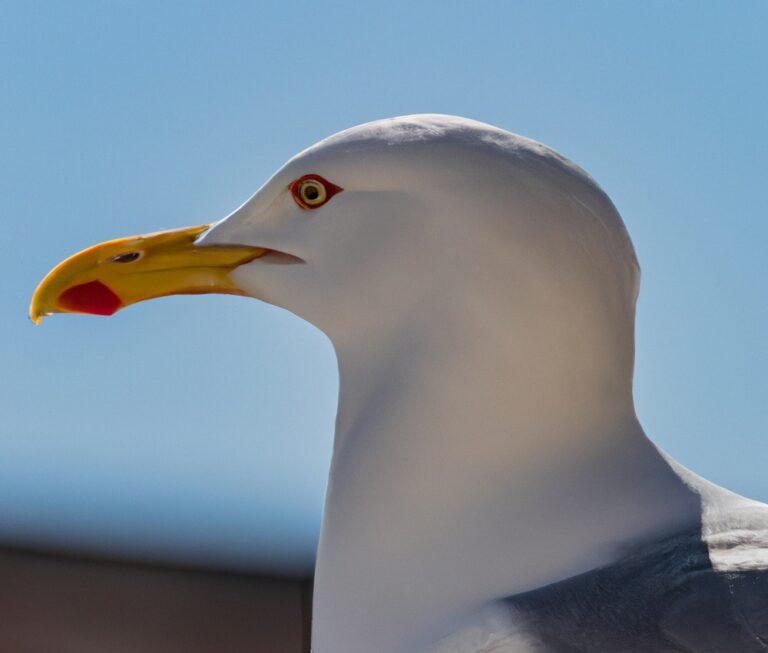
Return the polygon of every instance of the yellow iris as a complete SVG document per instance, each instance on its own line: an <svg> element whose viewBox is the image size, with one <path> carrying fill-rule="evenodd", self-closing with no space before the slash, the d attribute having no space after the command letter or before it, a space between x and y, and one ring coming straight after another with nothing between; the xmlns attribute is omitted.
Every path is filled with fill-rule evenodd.
<svg viewBox="0 0 768 653"><path fill-rule="evenodd" d="M309 179L302 182L297 189L299 198L304 204L311 207L323 204L327 198L327 192L325 187L319 180Z"/></svg>

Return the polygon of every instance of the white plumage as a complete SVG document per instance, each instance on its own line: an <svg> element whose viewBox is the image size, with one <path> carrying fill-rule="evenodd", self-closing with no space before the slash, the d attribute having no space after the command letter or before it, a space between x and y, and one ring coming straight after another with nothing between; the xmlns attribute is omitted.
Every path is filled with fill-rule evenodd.
<svg viewBox="0 0 768 653"><path fill-rule="evenodd" d="M585 172L544 146L485 124L448 116L413 116L370 123L335 135L296 156L246 204L207 233L201 242L261 245L300 256L307 264L286 269L256 261L233 272L240 287L305 317L329 334L339 356L341 388L335 447L316 574L313 643L315 653L412 653L418 651L758 651L766 650L768 507L729 493L684 470L652 446L635 417L632 395L634 309L640 274L628 235L611 201ZM283 193L287 182L305 173L317 173L346 189L319 212L303 213Z"/></svg>

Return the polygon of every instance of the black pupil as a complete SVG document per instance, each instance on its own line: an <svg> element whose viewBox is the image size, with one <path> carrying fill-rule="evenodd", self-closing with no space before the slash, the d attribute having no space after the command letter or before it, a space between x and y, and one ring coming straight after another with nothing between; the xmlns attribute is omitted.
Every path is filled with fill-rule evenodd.
<svg viewBox="0 0 768 653"><path fill-rule="evenodd" d="M136 260L140 257L140 252L133 251L135 252L130 252L113 257L112 261L118 263L127 263L132 262Z"/></svg>
<svg viewBox="0 0 768 653"><path fill-rule="evenodd" d="M318 199L320 193L318 188L313 184L308 184L304 190L305 199L312 201Z"/></svg>

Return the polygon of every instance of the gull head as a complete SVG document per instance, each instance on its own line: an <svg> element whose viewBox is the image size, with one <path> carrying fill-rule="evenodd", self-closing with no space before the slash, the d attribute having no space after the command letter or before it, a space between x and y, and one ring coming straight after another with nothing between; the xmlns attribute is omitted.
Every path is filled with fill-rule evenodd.
<svg viewBox="0 0 768 653"><path fill-rule="evenodd" d="M324 330L335 343L375 341L378 337L431 323L436 337L442 329L464 330L517 343L522 357L536 352L539 361L580 358L580 373L590 367L623 367L622 377L631 378L634 308L640 273L625 227L608 197L583 170L543 145L486 124L451 116L415 115L372 122L335 134L293 157L244 204L217 223L110 241L79 252L54 268L36 289L29 312L35 323L50 312L109 314L143 300L176 294L230 293L254 297L290 310Z"/></svg>

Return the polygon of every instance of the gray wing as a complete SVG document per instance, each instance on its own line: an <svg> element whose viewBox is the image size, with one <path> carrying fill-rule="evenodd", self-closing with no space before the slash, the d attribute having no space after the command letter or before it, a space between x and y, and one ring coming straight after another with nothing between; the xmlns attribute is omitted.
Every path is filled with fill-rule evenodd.
<svg viewBox="0 0 768 653"><path fill-rule="evenodd" d="M737 558L742 562L735 567L713 564L708 539L700 530L663 541L633 553L617 563L508 600L509 605L525 620L527 629L539 639L547 653L768 653L768 566L762 563L764 553L768 551L768 541L756 531L741 529L730 534L718 530L716 537L740 548Z"/></svg>
<svg viewBox="0 0 768 653"><path fill-rule="evenodd" d="M686 580L677 603L671 606L666 618L665 629L689 650L708 650L705 646L720 646L716 650L768 651L768 505L748 500L716 487L711 487L702 495L704 524L702 539L707 546L710 568ZM699 613L707 617L699 627L693 627L690 614ZM730 632L736 640L727 641L724 636ZM734 648L733 641L738 641L741 648Z"/></svg>
<svg viewBox="0 0 768 653"><path fill-rule="evenodd" d="M669 605L660 624L663 632L671 642L677 643L680 651L696 653L700 652L768 652L768 571L722 572L708 570L691 578L680 588L679 595Z"/></svg>

